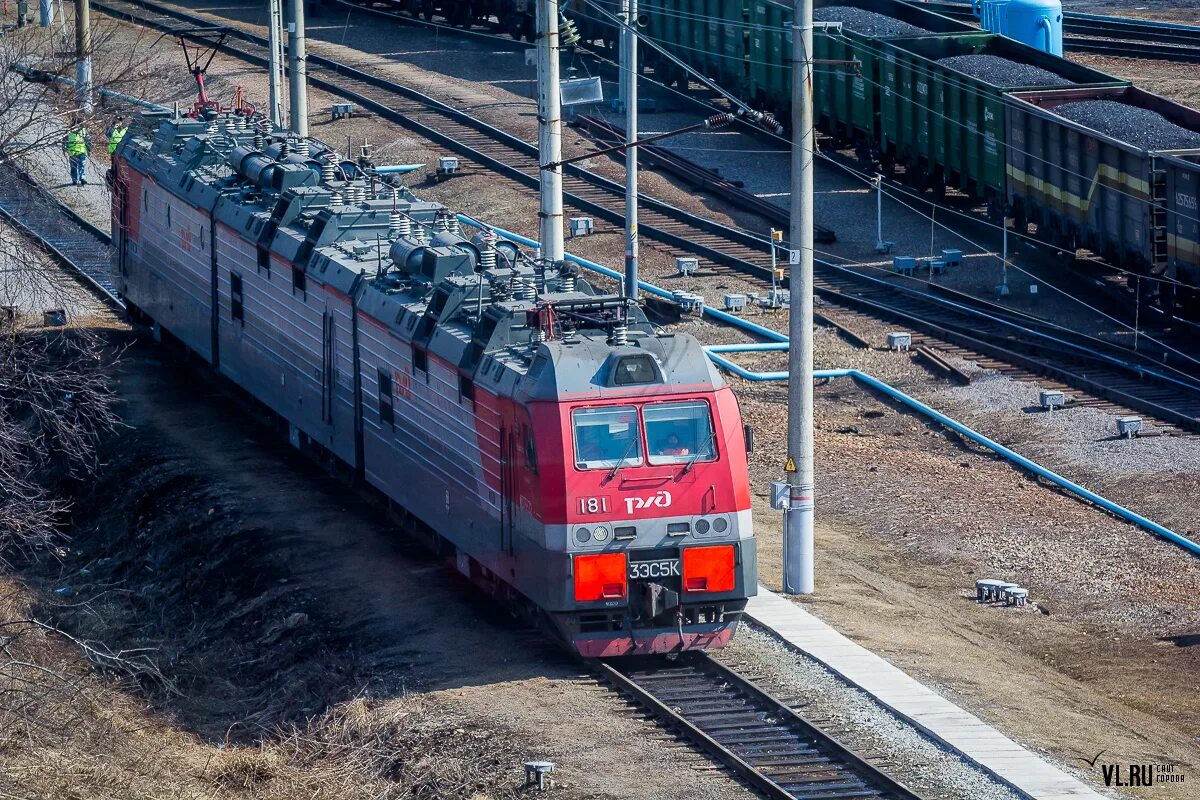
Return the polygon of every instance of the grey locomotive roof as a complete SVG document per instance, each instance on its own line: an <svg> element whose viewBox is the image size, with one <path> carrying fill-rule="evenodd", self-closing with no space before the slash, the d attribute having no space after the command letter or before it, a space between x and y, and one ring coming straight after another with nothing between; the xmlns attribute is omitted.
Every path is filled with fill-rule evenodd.
<svg viewBox="0 0 1200 800"><path fill-rule="evenodd" d="M631 335L629 345L617 347L609 345L603 340L580 339L540 343L529 372L532 380L521 387L521 395L528 400L561 398L582 399L600 399L608 395L629 393L630 388L660 390L665 386L683 390L703 391L723 386L724 380L703 352L697 340L691 335ZM658 365L663 378L662 382L645 386L622 387L613 385L612 374L621 358L648 354ZM553 365L553 369L545 369L543 365Z"/></svg>
<svg viewBox="0 0 1200 800"><path fill-rule="evenodd" d="M638 306L619 297L600 295L570 267L545 271L508 243L499 244L483 232L467 240L453 215L441 204L419 200L403 187L393 187L372 173L370 161L345 161L324 143L272 130L262 120L228 113L206 121L149 113L122 143L121 154L137 169L189 204L209 211L216 220L323 283L353 298L360 311L384 325L398 338L437 356L492 391L532 399L603 397L641 391L649 385L616 384L615 371L627 356L652 359L653 386L704 389L724 384L692 336L656 335Z"/></svg>

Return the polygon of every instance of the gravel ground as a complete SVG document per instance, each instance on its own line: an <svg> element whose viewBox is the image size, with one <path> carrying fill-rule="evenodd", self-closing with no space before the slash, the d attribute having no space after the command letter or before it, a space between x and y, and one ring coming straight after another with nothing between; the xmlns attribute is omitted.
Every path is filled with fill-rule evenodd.
<svg viewBox="0 0 1200 800"><path fill-rule="evenodd" d="M881 706L870 695L849 685L822 665L757 628L748 625L741 628L733 645L719 655L718 659L746 674L754 675L758 682L778 697L786 698L801 715L833 731L839 740L871 761L870 753L887 753L887 772L923 797L956 798L963 800L1012 800L1020 796L959 755L948 750Z"/></svg>
<svg viewBox="0 0 1200 800"><path fill-rule="evenodd" d="M1094 100L1062 104L1054 108L1054 112L1068 119L1145 149L1164 150L1193 148L1200 147L1200 134L1172 123L1160 114L1150 110L1114 101Z"/></svg>
<svg viewBox="0 0 1200 800"><path fill-rule="evenodd" d="M850 6L828 6L814 9L813 20L819 22L841 22L844 28L864 35L876 37L907 36L931 33L924 28L878 13Z"/></svg>
<svg viewBox="0 0 1200 800"><path fill-rule="evenodd" d="M1009 88L1024 87L1043 87L1070 86L1072 82L1049 71L1032 65L1017 63L1001 57L988 54L969 54L938 59L938 63L984 81L992 85Z"/></svg>
<svg viewBox="0 0 1200 800"><path fill-rule="evenodd" d="M1200 473L1200 437L1148 435L1130 439L1119 437L1117 426L1117 416L1095 408L1084 406L1067 407L1047 414L1039 408L1039 386L994 374L978 378L970 385L947 388L940 393L949 401L969 411L972 418L988 417L998 412L1020 419L1037 428L1038 447L1043 453L1056 455L1059 460L1120 476L1152 473L1165 481ZM1154 434L1149 425L1144 432Z"/></svg>

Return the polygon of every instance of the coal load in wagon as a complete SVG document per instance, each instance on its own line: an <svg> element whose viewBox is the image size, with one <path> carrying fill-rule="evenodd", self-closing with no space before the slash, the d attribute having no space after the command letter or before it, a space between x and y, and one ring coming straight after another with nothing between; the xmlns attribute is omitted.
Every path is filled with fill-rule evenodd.
<svg viewBox="0 0 1200 800"><path fill-rule="evenodd" d="M1071 86L1072 82L1047 70L1032 65L1019 63L997 56L986 54L968 54L939 59L937 63L995 86L1009 88Z"/></svg>
<svg viewBox="0 0 1200 800"><path fill-rule="evenodd" d="M1063 104L1053 109L1054 113L1080 124L1145 150L1164 150L1200 148L1200 133L1176 125L1155 111L1114 101L1100 100L1091 100Z"/></svg>
<svg viewBox="0 0 1200 800"><path fill-rule="evenodd" d="M849 6L829 6L813 10L814 21L823 22L840 22L844 29L869 37L882 37L911 36L932 33L924 28L875 12Z"/></svg>

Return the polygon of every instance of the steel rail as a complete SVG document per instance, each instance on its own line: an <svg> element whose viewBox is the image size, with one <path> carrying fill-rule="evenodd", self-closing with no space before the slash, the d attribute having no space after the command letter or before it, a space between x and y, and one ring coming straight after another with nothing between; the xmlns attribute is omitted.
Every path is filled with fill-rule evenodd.
<svg viewBox="0 0 1200 800"><path fill-rule="evenodd" d="M840 798L879 798L883 800L920 800L912 790L866 761L861 756L747 678L705 654L687 654L674 662L655 658L644 662L599 662L594 665L601 678L653 716L772 800L836 800Z"/></svg>
<svg viewBox="0 0 1200 800"><path fill-rule="evenodd" d="M122 311L125 306L111 280L111 237L63 203L42 187L23 169L8 158L0 163L0 215L36 242L61 264L72 271L109 306Z"/></svg>

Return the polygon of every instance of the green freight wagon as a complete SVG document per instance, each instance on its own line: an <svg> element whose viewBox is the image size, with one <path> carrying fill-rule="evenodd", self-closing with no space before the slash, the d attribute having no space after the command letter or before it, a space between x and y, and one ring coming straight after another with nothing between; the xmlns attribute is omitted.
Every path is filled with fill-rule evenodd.
<svg viewBox="0 0 1200 800"><path fill-rule="evenodd" d="M1063 117L1059 109L1066 104L1101 101L1153 112L1182 129L1200 133L1200 113L1134 87L1082 88L1013 93L1008 96L1007 123L1008 203L1020 231L1029 220L1038 224L1038 237L1072 251L1082 247L1127 270L1144 275L1162 275L1168 270L1168 183L1164 152L1153 152ZM1153 295L1156 282L1146 281L1141 288L1144 296ZM1173 151L1180 156L1200 152L1200 148Z"/></svg>
<svg viewBox="0 0 1200 800"><path fill-rule="evenodd" d="M666 50L702 75L734 93L744 92L748 82L746 55L748 3L738 0L642 0L639 4L639 13L647 18L647 34ZM681 68L670 64L650 47L643 47L638 50L647 63L654 66L660 80L667 84L676 83L686 85L687 77Z"/></svg>
<svg viewBox="0 0 1200 800"><path fill-rule="evenodd" d="M1005 154L1005 94L1010 91L1076 87L1128 86L1130 82L1049 54L999 35L979 34L907 38L882 43L887 53L880 66L884 90L881 111L881 139L884 165L904 164L908 181L919 190L953 185L976 199L987 200L993 211L1000 211L1006 193ZM974 55L994 56L1016 64L1037 68L1038 75L1025 81L997 79L996 83L966 74L938 62L943 58ZM1047 80L1043 73L1051 73L1055 80Z"/></svg>
<svg viewBox="0 0 1200 800"><path fill-rule="evenodd" d="M895 0L814 0L814 19L821 20L822 9L839 8L859 9L896 20L905 31L911 26L921 30L892 34L869 35L845 27L839 32L814 31L814 57L820 62L814 68L814 110L818 128L841 142L855 142L865 150L873 150L879 135L881 41L918 35L979 32L974 26ZM785 114L790 102L791 7L769 0L756 0L750 16L750 96L766 108Z"/></svg>

